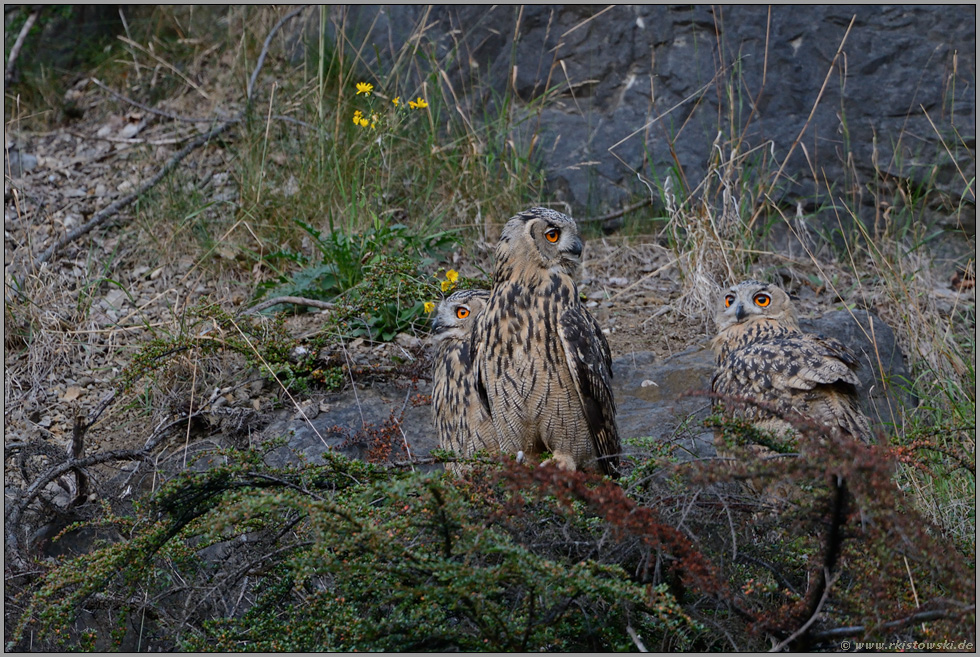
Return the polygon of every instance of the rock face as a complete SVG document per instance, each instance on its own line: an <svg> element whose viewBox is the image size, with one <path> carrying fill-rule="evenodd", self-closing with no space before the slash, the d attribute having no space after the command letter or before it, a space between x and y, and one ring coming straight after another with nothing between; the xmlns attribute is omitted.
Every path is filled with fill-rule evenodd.
<svg viewBox="0 0 980 657"><path fill-rule="evenodd" d="M976 11L974 6L682 6L625 5L599 9L589 5L512 6L458 5L454 6L357 6L334 10L327 36L334 39L341 20L351 44L360 44L366 71L390 71L397 52L426 24L413 64L426 75L434 66L422 53L431 53L436 66L448 74L429 76L426 85L452 83L454 94L473 117L495 116L500 110L499 99L511 94L532 120L514 129L526 142L537 133L536 155L543 159L552 198L568 201L581 216L600 208L621 206L628 194L648 195L646 184L660 186L679 163L690 188L701 182L717 136L725 153L739 136L741 154L757 147L755 158L773 171L785 160L781 204L795 212L798 201L808 213L825 202L828 180L836 197L856 193L872 217L874 200L865 187L867 183L931 185L957 200L975 172L975 92ZM961 211L944 212L945 221L975 230L975 205ZM551 100L537 118L532 102L548 90ZM940 142L937 131L951 148L949 155Z"/></svg>
<svg viewBox="0 0 980 657"><path fill-rule="evenodd" d="M429 406L412 404L416 394L429 394L428 383L416 389L387 384L329 395L325 399L326 411L305 410L309 423L294 411L284 411L261 432L264 438L285 436L288 444L268 454L267 464L279 467L302 460L317 464L325 450L338 450L350 457L364 458L384 444L390 444L392 460L406 460L408 455L425 458L437 445ZM652 352L638 352L613 359L613 391L617 404L617 420L626 453L636 452L627 439L648 437L658 442L677 443L680 458L701 458L715 455L712 433L701 424L710 412L710 399L693 393L709 390L715 365L713 353L705 346L693 346L659 363ZM864 412L871 418L873 427L888 432L901 406L913 407L917 401L902 391L909 376L890 327L870 313L837 311L816 319L801 321L804 330L837 338L853 350L862 363L858 372L864 393Z"/></svg>

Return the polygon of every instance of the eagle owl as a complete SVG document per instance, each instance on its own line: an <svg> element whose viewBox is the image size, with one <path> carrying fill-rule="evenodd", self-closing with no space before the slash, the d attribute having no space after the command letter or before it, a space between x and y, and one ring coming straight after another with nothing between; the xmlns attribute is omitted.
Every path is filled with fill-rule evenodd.
<svg viewBox="0 0 980 657"><path fill-rule="evenodd" d="M859 408L857 367L858 361L851 351L837 340L803 332L799 328L797 313L788 295L778 287L749 279L732 287L722 294L715 319L718 332L710 344L716 356L717 368L712 381L712 390L720 394L762 403L766 408L749 403L732 413L751 422L758 428L780 434L793 428L782 418L795 416L807 418L866 442L872 437L869 422Z"/></svg>
<svg viewBox="0 0 980 657"><path fill-rule="evenodd" d="M439 304L433 319L432 334L436 347L433 369L433 383L432 404L434 422L440 447L455 451L459 456L467 457L482 449L495 447L493 430L489 416L478 398L472 373L471 336L476 319L483 312L490 295L488 290L462 290L453 293ZM446 468L458 475L462 469L456 464L448 464Z"/></svg>
<svg viewBox="0 0 980 657"><path fill-rule="evenodd" d="M522 212L507 221L496 249L493 287L486 309L478 320L472 339L478 392L491 421L498 444L506 453L551 451L553 461L563 470L596 469L605 474L615 474L620 448L611 383L611 359L609 347L596 320L582 306L573 276L577 275L583 244L573 219L554 210L537 207Z"/></svg>

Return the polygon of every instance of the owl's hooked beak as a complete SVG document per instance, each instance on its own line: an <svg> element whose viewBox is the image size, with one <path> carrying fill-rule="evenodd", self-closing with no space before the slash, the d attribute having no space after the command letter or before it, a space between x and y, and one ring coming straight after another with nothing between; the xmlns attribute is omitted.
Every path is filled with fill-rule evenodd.
<svg viewBox="0 0 980 657"><path fill-rule="evenodd" d="M570 247L566 252L572 255L577 259L581 256L584 247L583 242L580 237L576 235Z"/></svg>
<svg viewBox="0 0 980 657"><path fill-rule="evenodd" d="M735 316L737 321L743 320L747 315L743 304L740 300L736 305L735 312Z"/></svg>
<svg viewBox="0 0 980 657"><path fill-rule="evenodd" d="M431 331L434 335L442 332L446 327L437 314L437 316L433 318Z"/></svg>

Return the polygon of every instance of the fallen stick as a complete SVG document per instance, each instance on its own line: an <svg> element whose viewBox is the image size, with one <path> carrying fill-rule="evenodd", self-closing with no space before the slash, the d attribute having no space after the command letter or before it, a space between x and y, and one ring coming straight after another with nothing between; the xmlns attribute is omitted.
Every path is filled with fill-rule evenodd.
<svg viewBox="0 0 980 657"><path fill-rule="evenodd" d="M282 296L263 301L248 309L242 314L254 314L273 306L283 304L303 305L317 308L325 310L333 309L335 304L328 302L301 297L291 296Z"/></svg>
<svg viewBox="0 0 980 657"><path fill-rule="evenodd" d="M5 84L12 80L14 72L14 64L30 30L36 21L42 8L41 6L36 6L26 20L20 31L14 44L11 49L7 63L5 73Z"/></svg>
<svg viewBox="0 0 980 657"><path fill-rule="evenodd" d="M604 223L623 216L624 215L652 204L654 199L650 198L628 206L624 207L601 216L592 218L576 219L576 223Z"/></svg>
<svg viewBox="0 0 980 657"><path fill-rule="evenodd" d="M89 232L133 203L142 195L157 184L168 174L185 158L192 152L226 131L240 120L236 118L217 127L198 137L187 145L170 159L158 173L132 193L114 202L98 212L87 222L58 239L36 258L34 262L35 267L39 267L50 259L52 255L68 244Z"/></svg>
<svg viewBox="0 0 980 657"><path fill-rule="evenodd" d="M131 204L157 184L191 153L226 131L234 125L242 121L252 104L255 81L265 61L273 37L285 23L301 13L308 5L302 5L285 16L272 28L267 36L255 67L250 77L246 93L246 103L237 116L218 125L193 140L176 154L148 181L142 185L134 192L114 202L94 215L89 221L68 233L54 242L33 261L36 269L46 262L63 247L99 226Z"/></svg>

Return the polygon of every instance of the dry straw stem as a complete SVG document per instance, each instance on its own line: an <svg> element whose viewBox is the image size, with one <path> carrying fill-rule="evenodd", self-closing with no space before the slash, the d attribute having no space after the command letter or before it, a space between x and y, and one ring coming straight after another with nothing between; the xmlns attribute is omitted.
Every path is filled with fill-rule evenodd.
<svg viewBox="0 0 980 657"><path fill-rule="evenodd" d="M844 45L856 20L856 13L852 18L840 42L837 50L830 64L826 75L808 116L796 138L790 147L783 161L772 180L767 195L771 194L780 178L792 154L801 141L804 133L811 123L838 61L843 51ZM749 220L746 228L751 229L764 208L760 206Z"/></svg>

